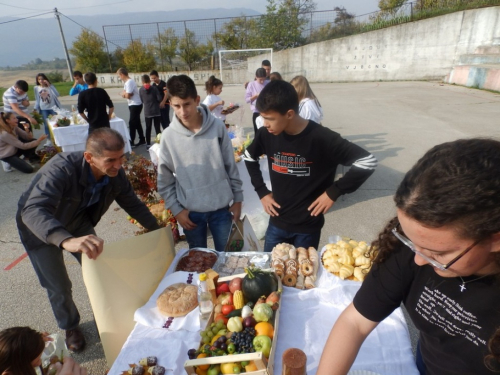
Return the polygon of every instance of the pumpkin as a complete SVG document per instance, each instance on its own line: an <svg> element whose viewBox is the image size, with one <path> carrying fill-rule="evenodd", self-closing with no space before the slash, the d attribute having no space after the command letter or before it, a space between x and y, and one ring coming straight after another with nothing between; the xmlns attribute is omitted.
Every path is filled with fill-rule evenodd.
<svg viewBox="0 0 500 375"><path fill-rule="evenodd" d="M260 269L251 267L253 268L245 268L245 272L246 274L242 282L242 291L246 301L255 303L261 296L267 296L273 292L277 290L277 282L273 274L268 272L263 271Z"/></svg>

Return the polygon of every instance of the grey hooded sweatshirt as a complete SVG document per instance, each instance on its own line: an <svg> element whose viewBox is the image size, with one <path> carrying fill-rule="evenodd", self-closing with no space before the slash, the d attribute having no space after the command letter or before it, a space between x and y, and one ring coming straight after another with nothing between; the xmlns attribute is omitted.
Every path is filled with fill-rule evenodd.
<svg viewBox="0 0 500 375"><path fill-rule="evenodd" d="M164 200L167 208L171 210L174 216L185 209L189 211L204 212L214 211L228 206L231 201L242 202L243 198L242 182L234 158L234 151L225 126L222 121L211 115L206 106L202 105L197 108L203 116L203 122L200 130L196 134L189 130L174 116L169 127L164 130L161 137L158 171L158 191Z"/></svg>

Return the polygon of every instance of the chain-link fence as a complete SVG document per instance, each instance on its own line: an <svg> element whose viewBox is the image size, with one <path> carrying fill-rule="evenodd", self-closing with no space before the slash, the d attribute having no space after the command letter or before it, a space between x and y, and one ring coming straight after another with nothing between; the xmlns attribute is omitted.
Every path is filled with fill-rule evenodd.
<svg viewBox="0 0 500 375"><path fill-rule="evenodd" d="M122 65L136 71L147 71L154 68L164 71L219 69L218 50L263 48L273 48L275 51L379 29L390 26L461 10L485 6L500 5L500 0L420 0L413 2L408 2L393 8L357 16L350 14L344 7L333 10L302 13L293 11L255 16L147 23L103 26L103 30L111 71Z"/></svg>

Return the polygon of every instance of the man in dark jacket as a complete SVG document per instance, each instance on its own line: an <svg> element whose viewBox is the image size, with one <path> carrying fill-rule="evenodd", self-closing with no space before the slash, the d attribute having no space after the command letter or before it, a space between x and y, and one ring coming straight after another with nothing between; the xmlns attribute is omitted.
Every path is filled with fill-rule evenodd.
<svg viewBox="0 0 500 375"><path fill-rule="evenodd" d="M69 349L79 353L85 347L85 339L79 327L80 316L72 297L72 285L67 273L63 258L63 250L67 250L81 263L82 252L91 259L96 259L103 250L103 240L96 235L94 228L115 199L125 211L147 229L154 230L159 227L155 218L144 204L138 199L122 168L124 160L124 140L118 132L109 128L100 128L89 134L85 152L61 153L53 157L36 175L19 200L16 218L19 234L41 284L47 291L50 302L59 327L66 330L66 342Z"/></svg>

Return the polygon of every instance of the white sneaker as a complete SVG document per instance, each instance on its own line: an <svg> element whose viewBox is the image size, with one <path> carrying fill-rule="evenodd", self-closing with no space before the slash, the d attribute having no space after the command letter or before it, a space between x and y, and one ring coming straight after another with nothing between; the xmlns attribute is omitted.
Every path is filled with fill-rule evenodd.
<svg viewBox="0 0 500 375"><path fill-rule="evenodd" d="M9 163L2 161L2 164L4 172L11 172L12 170L11 165Z"/></svg>

